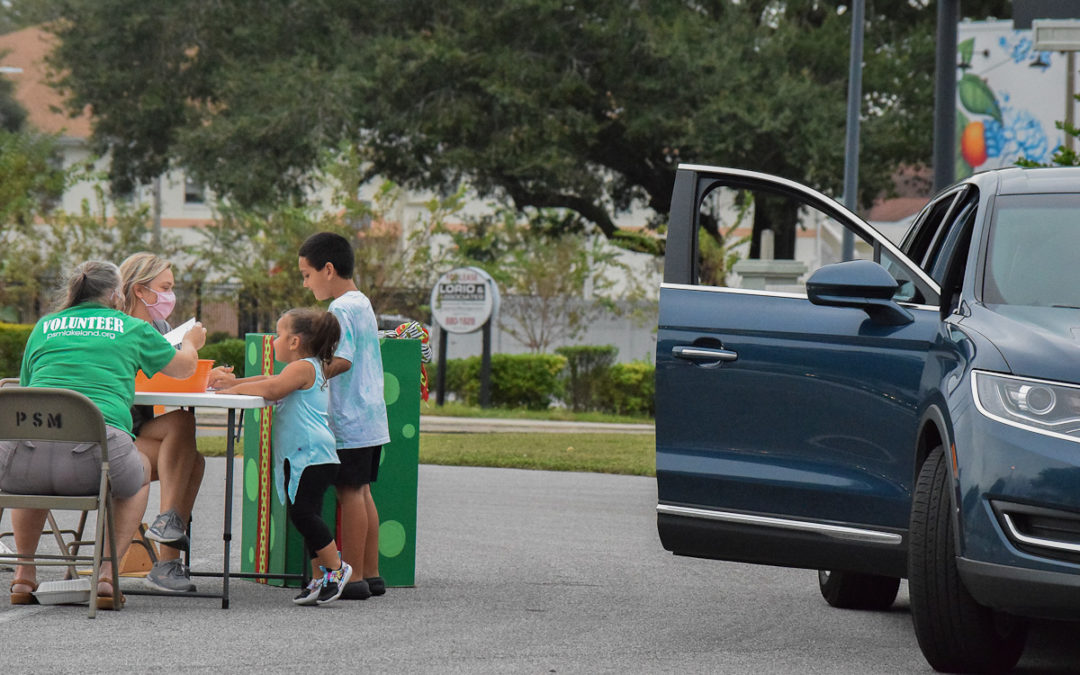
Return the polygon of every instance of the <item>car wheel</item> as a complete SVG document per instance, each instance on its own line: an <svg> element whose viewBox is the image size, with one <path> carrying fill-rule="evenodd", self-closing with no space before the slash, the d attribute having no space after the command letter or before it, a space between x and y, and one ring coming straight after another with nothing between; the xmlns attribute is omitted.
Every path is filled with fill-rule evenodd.
<svg viewBox="0 0 1080 675"><path fill-rule="evenodd" d="M851 572L819 570L818 577L820 590L823 597L830 606L844 609L881 610L889 608L893 603L897 595L900 582L900 578Z"/></svg>
<svg viewBox="0 0 1080 675"><path fill-rule="evenodd" d="M1019 661L1026 640L1027 624L1018 618L1003 614L978 604L963 585L956 566L950 483L943 450L939 446L928 457L919 474L914 493L910 527L909 564L909 593L915 633L922 652L934 670L946 672L1006 672Z"/></svg>

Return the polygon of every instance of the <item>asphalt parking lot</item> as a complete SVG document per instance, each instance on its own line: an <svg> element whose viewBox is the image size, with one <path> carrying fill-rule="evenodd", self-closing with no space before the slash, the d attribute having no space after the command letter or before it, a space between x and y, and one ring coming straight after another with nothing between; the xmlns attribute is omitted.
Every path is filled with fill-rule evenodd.
<svg viewBox="0 0 1080 675"><path fill-rule="evenodd" d="M930 673L915 643L904 589L891 612L847 612L829 609L817 594L814 572L676 558L662 550L655 531L655 480L639 477L421 465L416 587L389 590L385 597L307 608L291 604L294 591L234 580L229 611L220 609L220 600L130 596L123 612L102 612L91 622L84 606L12 607L0 602L0 671L7 673L221 672L238 673L364 672L383 673ZM219 568L224 459L211 459L195 517L194 568ZM1037 637L1017 672L1065 672L1080 660L1073 627ZM13 573L0 570L0 583L9 583ZM200 579L205 590L220 581Z"/></svg>

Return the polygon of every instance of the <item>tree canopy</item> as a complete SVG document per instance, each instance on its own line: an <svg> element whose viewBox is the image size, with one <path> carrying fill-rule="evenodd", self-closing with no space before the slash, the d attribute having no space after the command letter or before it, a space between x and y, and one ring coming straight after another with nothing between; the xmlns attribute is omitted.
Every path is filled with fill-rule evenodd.
<svg viewBox="0 0 1080 675"><path fill-rule="evenodd" d="M850 15L838 0L598 0L588 3L542 0L499 1L259 0L60 0L52 29L62 40L52 58L73 111L91 105L98 148L111 153L113 181L121 191L152 179L171 165L181 165L220 195L246 206L298 198L315 178L328 150L352 143L368 162L368 171L408 187L453 192L465 181L482 196L502 199L517 208L570 208L612 238L633 238L618 228L617 216L638 204L648 208L648 226L666 222L675 170L682 161L735 166L778 174L836 194L842 185ZM930 160L934 10L921 2L867 2L860 196L864 205L888 186L895 167ZM988 11L1007 2L986 0L975 4ZM791 248L778 238L780 255Z"/></svg>

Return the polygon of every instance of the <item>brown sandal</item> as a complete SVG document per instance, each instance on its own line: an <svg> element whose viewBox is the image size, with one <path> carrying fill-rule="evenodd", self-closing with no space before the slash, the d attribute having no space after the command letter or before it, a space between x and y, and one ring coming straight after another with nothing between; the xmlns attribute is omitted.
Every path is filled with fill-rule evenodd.
<svg viewBox="0 0 1080 675"><path fill-rule="evenodd" d="M114 593L111 592L106 595L98 594L96 601L97 609L104 610L121 610L126 602L126 598L121 591L119 594L119 604L115 605ZM102 578L98 580L98 584L108 584L111 588L115 588L111 579Z"/></svg>
<svg viewBox="0 0 1080 675"><path fill-rule="evenodd" d="M31 605L38 604L37 598L32 593L38 589L38 584L34 581L17 578L9 585L10 597L10 605ZM32 588L32 592L15 592L13 589L15 585L24 585Z"/></svg>

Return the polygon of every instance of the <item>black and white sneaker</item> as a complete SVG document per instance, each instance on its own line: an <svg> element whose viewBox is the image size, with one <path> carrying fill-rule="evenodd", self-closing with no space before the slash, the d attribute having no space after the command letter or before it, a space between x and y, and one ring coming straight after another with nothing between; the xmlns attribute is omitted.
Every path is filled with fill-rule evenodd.
<svg viewBox="0 0 1080 675"><path fill-rule="evenodd" d="M323 566L324 580L322 591L320 593L317 601L319 605L327 604L336 600L341 596L352 574L352 567L343 561L340 561L340 567L336 570L328 570Z"/></svg>
<svg viewBox="0 0 1080 675"><path fill-rule="evenodd" d="M185 526L182 520L173 508L157 516L146 532L146 538L181 550L187 550L188 544L188 539Z"/></svg>
<svg viewBox="0 0 1080 675"><path fill-rule="evenodd" d="M322 590L323 590L325 577L321 578L311 579L307 586L302 589L300 593L292 601L298 605L315 605L318 601Z"/></svg>

